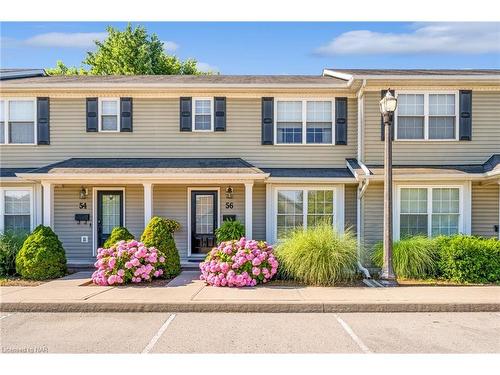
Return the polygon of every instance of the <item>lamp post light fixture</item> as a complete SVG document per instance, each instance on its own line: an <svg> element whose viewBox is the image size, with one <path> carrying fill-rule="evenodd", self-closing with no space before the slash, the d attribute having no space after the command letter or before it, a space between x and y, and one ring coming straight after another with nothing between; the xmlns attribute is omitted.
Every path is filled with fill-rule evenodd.
<svg viewBox="0 0 500 375"><path fill-rule="evenodd" d="M393 119L394 113L397 107L397 99L391 93L389 89L384 97L380 101L380 111L383 117L385 142L384 153L384 223L383 246L383 264L380 276L384 285L389 286L393 286L397 285L396 278L393 270L392 257L393 223L393 203L392 164L392 149Z"/></svg>

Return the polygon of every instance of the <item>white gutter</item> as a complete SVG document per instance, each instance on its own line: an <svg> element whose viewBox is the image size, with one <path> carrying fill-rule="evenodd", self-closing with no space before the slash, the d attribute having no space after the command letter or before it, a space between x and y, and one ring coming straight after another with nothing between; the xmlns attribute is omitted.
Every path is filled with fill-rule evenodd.
<svg viewBox="0 0 500 375"><path fill-rule="evenodd" d="M364 110L362 107L362 100L361 100L364 94L364 89L366 85L366 80L363 80L362 84L360 88L356 94L357 98L358 113L357 120L358 132L357 136L358 138L357 157L357 161L362 160L363 139L362 134L363 136L362 129L362 121L364 118ZM364 101L363 99L363 103L364 105Z"/></svg>
<svg viewBox="0 0 500 375"><path fill-rule="evenodd" d="M408 74L397 75L391 74L381 74L375 75L371 74L359 75L342 72L328 69L323 69L323 75L345 80L348 81L352 79L364 79L362 80L371 79L377 79L382 80L389 79L393 80L402 79L437 79L454 80L458 79L469 80L500 80L500 74L467 74L466 70L463 74L458 75L444 74L438 74L432 75L426 74L422 75Z"/></svg>

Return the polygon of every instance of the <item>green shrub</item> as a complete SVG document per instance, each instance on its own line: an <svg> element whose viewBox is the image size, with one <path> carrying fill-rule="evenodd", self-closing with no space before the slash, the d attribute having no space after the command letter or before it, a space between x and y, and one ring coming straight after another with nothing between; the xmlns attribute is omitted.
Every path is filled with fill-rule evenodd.
<svg viewBox="0 0 500 375"><path fill-rule="evenodd" d="M245 227L240 221L234 220L225 220L220 227L215 230L216 239L218 244L219 243L234 240L238 240L245 236Z"/></svg>
<svg viewBox="0 0 500 375"><path fill-rule="evenodd" d="M123 227L115 227L108 238L105 242L103 246L105 248L109 248L114 245L118 242L122 240L128 241L134 239L134 236L129 232L127 228Z"/></svg>
<svg viewBox="0 0 500 375"><path fill-rule="evenodd" d="M41 280L60 277L67 272L65 251L57 236L50 227L39 225L26 239L16 258L16 271L25 279Z"/></svg>
<svg viewBox="0 0 500 375"><path fill-rule="evenodd" d="M500 282L500 241L493 238L488 239L479 237L462 235L458 235L450 237L441 237L437 239L441 258L439 264L442 275L445 278L453 281L467 283L496 283Z"/></svg>
<svg viewBox="0 0 500 375"><path fill-rule="evenodd" d="M15 266L15 262L16 256L23 244L27 236L27 234L23 232L8 231L0 235L0 276L6 276L15 274L16 271Z"/></svg>
<svg viewBox="0 0 500 375"><path fill-rule="evenodd" d="M416 236L398 241L393 244L393 253L392 258L394 271L397 277L402 278L408 278L421 279L436 276L438 272L439 249L435 239L430 238L423 236ZM383 243L379 243L375 245L372 257L374 264L379 267L382 267L383 261Z"/></svg>
<svg viewBox="0 0 500 375"><path fill-rule="evenodd" d="M180 272L180 258L178 253L173 235L174 230L180 228L180 226L176 221L159 217L153 217L146 227L141 237L141 241L145 244L146 247L154 247L164 254L165 258L166 258L164 271L164 277L169 278L177 276Z"/></svg>
<svg viewBox="0 0 500 375"><path fill-rule="evenodd" d="M279 277L290 279L312 285L332 285L338 282L352 279L356 273L357 267L357 244L356 240L350 231L340 234L332 228L330 223L325 222L305 230L301 228L295 230L282 242L278 244L275 253L279 262Z"/></svg>

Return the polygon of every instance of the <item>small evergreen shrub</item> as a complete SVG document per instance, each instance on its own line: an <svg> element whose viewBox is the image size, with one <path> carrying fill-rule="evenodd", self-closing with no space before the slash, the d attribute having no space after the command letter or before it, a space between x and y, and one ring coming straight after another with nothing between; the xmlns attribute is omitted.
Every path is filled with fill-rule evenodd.
<svg viewBox="0 0 500 375"><path fill-rule="evenodd" d="M435 239L430 238L423 236L415 236L398 241L393 244L393 251L392 258L394 271L397 277L404 278L422 279L436 276L438 272L439 249ZM374 264L379 267L382 267L383 261L383 243L381 242L375 245L372 257Z"/></svg>
<svg viewBox="0 0 500 375"><path fill-rule="evenodd" d="M65 251L57 235L53 232L51 228L47 226L39 225L27 238L16 257L16 270L24 279L43 280L64 276L67 270L66 265L66 260Z"/></svg>
<svg viewBox="0 0 500 375"><path fill-rule="evenodd" d="M439 237L437 241L440 252L440 257L439 266L443 277L453 281L465 283L496 283L500 282L500 241L493 238L484 238L473 236L457 235L450 237Z"/></svg>
<svg viewBox="0 0 500 375"><path fill-rule="evenodd" d="M293 231L283 242L279 243L276 249L276 255L280 264L280 277L294 280L311 285L333 285L339 282L353 279L357 270L357 241L350 231L340 234L332 227L331 223L325 222L304 230L300 228Z"/></svg>
<svg viewBox="0 0 500 375"><path fill-rule="evenodd" d="M173 220L157 217L153 217L146 227L141 237L141 242L147 247L154 247L166 257L164 272L164 277L169 278L175 277L179 274L181 269L180 264L180 259L173 235L174 231L180 228L180 224Z"/></svg>
<svg viewBox="0 0 500 375"><path fill-rule="evenodd" d="M21 248L27 236L27 234L23 232L8 231L0 235L0 276L7 276L12 275L16 273L15 261L17 254Z"/></svg>
<svg viewBox="0 0 500 375"><path fill-rule="evenodd" d="M225 220L220 227L215 230L216 239L218 244L222 242L237 240L245 236L245 227L240 221L234 220Z"/></svg>
<svg viewBox="0 0 500 375"><path fill-rule="evenodd" d="M103 245L103 248L109 248L114 245L118 242L123 240L126 241L133 240L134 236L129 232L127 228L123 227L114 227L110 235Z"/></svg>

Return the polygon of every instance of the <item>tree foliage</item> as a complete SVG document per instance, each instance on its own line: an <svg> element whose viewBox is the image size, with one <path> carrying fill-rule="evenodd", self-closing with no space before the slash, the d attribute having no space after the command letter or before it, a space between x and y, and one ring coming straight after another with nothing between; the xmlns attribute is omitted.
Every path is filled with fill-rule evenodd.
<svg viewBox="0 0 500 375"><path fill-rule="evenodd" d="M208 74L198 70L196 59L187 59L183 61L177 57L166 53L164 44L155 33L149 34L144 26L138 26L134 28L129 23L123 31L110 26L106 28L108 35L104 41L95 41L96 51L88 51L85 59L82 63L88 66L90 70L66 66L62 61L58 61L55 68L45 69L49 75L83 75L87 74L94 75L193 75Z"/></svg>

